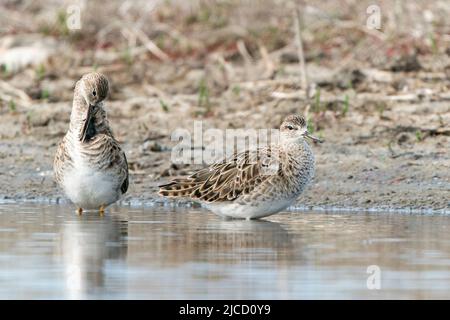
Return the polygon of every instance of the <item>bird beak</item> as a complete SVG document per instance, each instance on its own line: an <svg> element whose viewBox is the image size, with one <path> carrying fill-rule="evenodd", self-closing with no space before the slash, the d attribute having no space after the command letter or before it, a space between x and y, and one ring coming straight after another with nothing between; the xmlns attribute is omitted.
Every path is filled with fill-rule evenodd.
<svg viewBox="0 0 450 320"><path fill-rule="evenodd" d="M322 143L325 141L321 139L312 135L308 132L307 132L303 135L305 135L305 137L309 138L313 141L317 142Z"/></svg>
<svg viewBox="0 0 450 320"><path fill-rule="evenodd" d="M90 104L89 103L87 113L84 121L81 133L80 140L82 142L86 142L89 125L91 121L94 106Z"/></svg>

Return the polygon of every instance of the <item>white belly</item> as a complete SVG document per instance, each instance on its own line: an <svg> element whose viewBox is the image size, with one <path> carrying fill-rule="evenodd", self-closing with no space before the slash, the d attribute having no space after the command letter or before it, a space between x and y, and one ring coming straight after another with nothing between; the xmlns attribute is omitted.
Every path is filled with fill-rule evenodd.
<svg viewBox="0 0 450 320"><path fill-rule="evenodd" d="M102 206L107 206L117 201L121 195L119 183L117 177L107 172L95 170L85 166L75 168L65 175L63 186L66 194L71 201L76 205L84 209L98 209Z"/></svg>
<svg viewBox="0 0 450 320"><path fill-rule="evenodd" d="M205 207L217 214L224 217L239 219L256 219L269 216L278 212L286 208L292 204L295 199L284 199L275 201L267 202L261 202L257 204L251 205L246 204L244 205L238 203L232 202L208 203L204 203Z"/></svg>

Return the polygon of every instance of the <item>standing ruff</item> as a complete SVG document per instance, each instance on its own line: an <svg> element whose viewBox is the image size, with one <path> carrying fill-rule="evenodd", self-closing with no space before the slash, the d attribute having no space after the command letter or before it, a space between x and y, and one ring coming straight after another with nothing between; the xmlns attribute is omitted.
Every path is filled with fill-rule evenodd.
<svg viewBox="0 0 450 320"><path fill-rule="evenodd" d="M128 166L126 157L119 144L114 137L108 122L103 104L103 100L107 97L109 87L107 78L99 73L90 73L85 75L76 83L69 129L62 141L59 145L54 160L54 169L55 179L67 196L78 208L78 214L84 209L98 209L102 214L107 206L117 201L128 190Z"/></svg>
<svg viewBox="0 0 450 320"><path fill-rule="evenodd" d="M252 219L265 217L276 213L290 206L303 191L314 176L314 156L310 147L305 138L321 142L318 138L312 136L308 133L305 119L297 115L291 115L286 118L280 127L280 142L254 151L246 151L236 155L229 161L217 163L203 169L186 178L176 179L167 184L160 186L160 195L167 197L186 197L198 201L215 213L222 216L231 218Z"/></svg>

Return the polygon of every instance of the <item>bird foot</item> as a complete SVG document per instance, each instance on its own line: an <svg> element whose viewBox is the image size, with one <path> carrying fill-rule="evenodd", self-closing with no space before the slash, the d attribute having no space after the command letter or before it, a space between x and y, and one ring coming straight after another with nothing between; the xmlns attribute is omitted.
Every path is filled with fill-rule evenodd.
<svg viewBox="0 0 450 320"><path fill-rule="evenodd" d="M104 216L105 211L105 207L103 205L101 206L100 206L99 210L100 216Z"/></svg>
<svg viewBox="0 0 450 320"><path fill-rule="evenodd" d="M82 215L83 211L83 209L81 208L79 208L77 209L77 213L80 217Z"/></svg>

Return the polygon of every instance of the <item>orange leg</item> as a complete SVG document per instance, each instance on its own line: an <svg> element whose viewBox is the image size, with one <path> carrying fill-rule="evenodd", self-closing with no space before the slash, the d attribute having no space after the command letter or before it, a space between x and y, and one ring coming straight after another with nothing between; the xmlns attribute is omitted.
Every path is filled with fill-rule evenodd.
<svg viewBox="0 0 450 320"><path fill-rule="evenodd" d="M79 208L77 209L77 213L80 217L82 215L83 211L83 209L81 208Z"/></svg>

